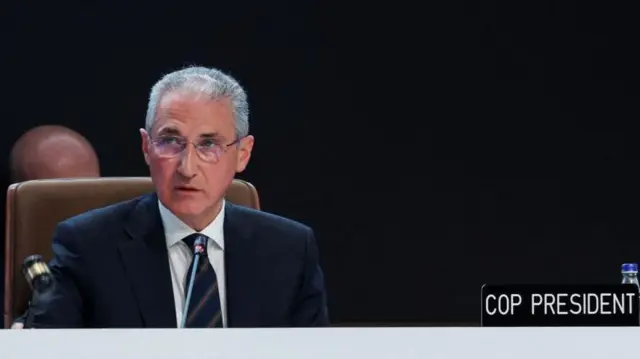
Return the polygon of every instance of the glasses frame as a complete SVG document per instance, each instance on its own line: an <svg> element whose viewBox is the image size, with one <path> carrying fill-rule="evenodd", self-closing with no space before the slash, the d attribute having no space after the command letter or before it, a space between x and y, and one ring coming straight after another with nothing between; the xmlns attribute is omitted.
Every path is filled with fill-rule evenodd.
<svg viewBox="0 0 640 359"><path fill-rule="evenodd" d="M166 158L174 158L183 154L189 144L193 145L199 158L205 162L214 163L219 162L221 156L226 153L229 147L237 144L245 137L238 137L233 142L226 144L215 144L213 153L214 155L211 159L207 158L204 154L198 143L187 139L186 137L177 135L161 135L153 137L149 135L150 142L154 145L154 150L159 157ZM159 147L159 141L168 137L177 138L181 144L181 150L174 154L165 154L167 153L160 154Z"/></svg>

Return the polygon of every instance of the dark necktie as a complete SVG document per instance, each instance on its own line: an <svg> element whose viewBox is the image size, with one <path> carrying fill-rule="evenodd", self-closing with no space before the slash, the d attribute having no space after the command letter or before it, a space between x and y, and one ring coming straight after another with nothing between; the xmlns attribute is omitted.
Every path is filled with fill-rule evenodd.
<svg viewBox="0 0 640 359"><path fill-rule="evenodd" d="M201 236L205 238L205 249L200 256L197 269L195 273L195 279L190 300L189 308L183 309L187 316L185 327L189 328L201 328L222 327L222 321L220 300L216 275L207 255L206 244L209 238L199 233L195 233L183 239L194 254L194 244L196 239ZM191 280L192 269L194 264L193 258L187 273L187 278L185 288L185 298L186 298L189 284Z"/></svg>

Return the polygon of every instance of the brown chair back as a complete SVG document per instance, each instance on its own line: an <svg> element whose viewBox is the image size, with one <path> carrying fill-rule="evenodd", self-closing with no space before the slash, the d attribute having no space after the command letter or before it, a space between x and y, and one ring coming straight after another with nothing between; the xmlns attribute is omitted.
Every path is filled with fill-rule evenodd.
<svg viewBox="0 0 640 359"><path fill-rule="evenodd" d="M9 328L15 315L23 313L26 309L30 295L30 290L21 272L23 260L29 255L40 254L48 262L52 258L51 243L53 232L59 222L84 212L134 198L153 191L153 183L149 177L104 177L87 179L53 179L29 181L13 184L8 188L6 206L5 269L4 327ZM235 179L226 194L226 199L232 203L260 210L259 197L256 188L248 182Z"/></svg>

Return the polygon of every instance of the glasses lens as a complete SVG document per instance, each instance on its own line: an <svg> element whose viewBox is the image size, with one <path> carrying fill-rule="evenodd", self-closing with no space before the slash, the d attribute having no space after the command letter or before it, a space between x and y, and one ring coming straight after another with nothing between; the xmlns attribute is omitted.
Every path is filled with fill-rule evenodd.
<svg viewBox="0 0 640 359"><path fill-rule="evenodd" d="M184 147L183 142L173 137L162 137L154 141L155 148L157 153L161 156L170 157L174 156L178 154L182 151Z"/></svg>
<svg viewBox="0 0 640 359"><path fill-rule="evenodd" d="M201 159L208 162L217 162L219 158L219 148L218 146L214 146L212 147L198 147L198 153Z"/></svg>

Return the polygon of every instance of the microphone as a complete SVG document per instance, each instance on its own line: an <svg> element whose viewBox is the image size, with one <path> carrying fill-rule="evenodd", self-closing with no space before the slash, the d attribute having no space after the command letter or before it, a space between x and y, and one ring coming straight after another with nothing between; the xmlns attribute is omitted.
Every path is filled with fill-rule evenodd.
<svg viewBox="0 0 640 359"><path fill-rule="evenodd" d="M55 283L55 281L48 266L40 255L31 255L24 260L23 265L22 272L32 291L32 297L27 310L27 316L24 324L24 328L32 328L33 314L32 306L37 303L41 295L49 291Z"/></svg>
<svg viewBox="0 0 640 359"><path fill-rule="evenodd" d="M194 284L196 271L198 267L198 263L201 256L205 253L207 240L205 236L198 236L194 243L194 253L193 266L191 272L190 281L189 281L187 294L184 305L182 318L180 328L184 328L188 314L189 305Z"/></svg>

